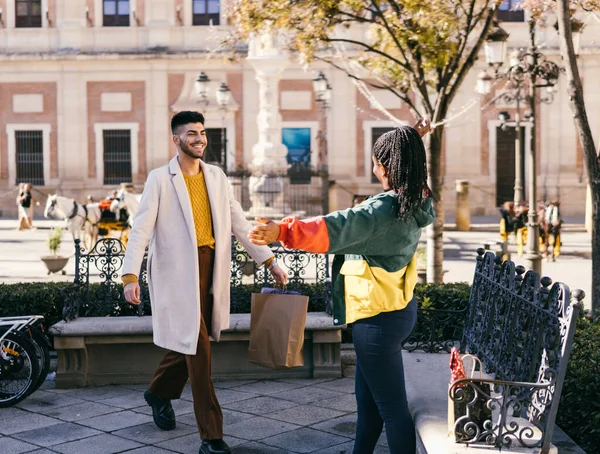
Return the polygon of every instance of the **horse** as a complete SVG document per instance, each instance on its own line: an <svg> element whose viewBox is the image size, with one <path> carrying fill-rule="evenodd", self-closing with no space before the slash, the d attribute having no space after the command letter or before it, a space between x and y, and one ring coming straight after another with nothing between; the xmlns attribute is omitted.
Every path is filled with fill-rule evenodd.
<svg viewBox="0 0 600 454"><path fill-rule="evenodd" d="M550 248L552 248L551 257L552 261L555 261L560 254L561 240L561 233L562 221L560 213L560 202L556 201L551 201L543 210L540 217L540 230L542 233L542 252L547 261L551 261L549 256Z"/></svg>
<svg viewBox="0 0 600 454"><path fill-rule="evenodd" d="M141 194L134 194L127 191L123 189L120 189L117 194L117 196L112 202L110 206L110 211L116 214L118 214L120 210L125 209L129 215L128 221L130 226L133 226L133 221L139 209Z"/></svg>
<svg viewBox="0 0 600 454"><path fill-rule="evenodd" d="M101 211L97 203L92 203L84 205L77 203L74 199L55 195L48 196L44 212L44 217L50 219L64 220L66 224L66 228L70 231L74 239L82 239L80 237L83 233L83 238L82 244L87 250L91 249L98 239L98 223L101 217Z"/></svg>

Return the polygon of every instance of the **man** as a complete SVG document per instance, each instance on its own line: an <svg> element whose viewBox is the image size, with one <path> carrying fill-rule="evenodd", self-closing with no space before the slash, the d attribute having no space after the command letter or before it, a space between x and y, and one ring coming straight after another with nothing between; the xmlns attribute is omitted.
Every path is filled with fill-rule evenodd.
<svg viewBox="0 0 600 454"><path fill-rule="evenodd" d="M128 242L123 268L124 293L127 302L140 304L140 289L137 280L146 247L149 243L147 266L155 344L169 350L159 365L144 396L153 411L154 422L161 430L175 429L175 417L170 400L179 398L189 377L193 396L196 419L202 440L199 454L225 454L231 452L223 439L223 417L211 380L210 333L215 341L219 341L221 330L229 328L231 232L233 232L257 263L264 263L278 282L287 283L287 275L277 264L269 247L254 246L246 237L252 228L235 198L225 175L219 168L202 162L207 143L203 114L186 111L175 114L171 121L172 139L177 149L177 156L166 166L153 170L148 176L139 208Z"/></svg>

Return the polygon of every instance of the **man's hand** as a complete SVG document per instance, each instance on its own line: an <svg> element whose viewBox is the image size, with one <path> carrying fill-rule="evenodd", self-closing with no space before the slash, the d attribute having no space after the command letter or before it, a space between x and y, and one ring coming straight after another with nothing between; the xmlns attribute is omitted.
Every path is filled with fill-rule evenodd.
<svg viewBox="0 0 600 454"><path fill-rule="evenodd" d="M256 225L253 230L249 233L248 237L253 244L260 245L268 245L277 241L279 237L280 233L280 226L276 223L266 218L256 218L257 221L263 225Z"/></svg>
<svg viewBox="0 0 600 454"><path fill-rule="evenodd" d="M270 272L277 283L284 285L286 285L288 281L288 276L286 272L277 265L274 265L270 270Z"/></svg>
<svg viewBox="0 0 600 454"><path fill-rule="evenodd" d="M418 120L413 127L419 134L422 137L426 134L431 131L431 123L429 119L419 118Z"/></svg>
<svg viewBox="0 0 600 454"><path fill-rule="evenodd" d="M128 283L124 288L124 296L127 302L131 304L138 305L140 304L140 287L138 282Z"/></svg>

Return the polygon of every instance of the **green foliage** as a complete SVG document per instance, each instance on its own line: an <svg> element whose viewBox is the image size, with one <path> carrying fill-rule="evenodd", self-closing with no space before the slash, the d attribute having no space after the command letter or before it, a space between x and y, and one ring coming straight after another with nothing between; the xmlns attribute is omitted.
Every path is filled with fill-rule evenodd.
<svg viewBox="0 0 600 454"><path fill-rule="evenodd" d="M287 46L299 55L302 62L318 59L329 61L357 78L374 79L377 86L390 89L415 110L419 110L412 91L421 98L427 114L435 121L442 120L466 73L472 66L489 28L500 0L405 0L401 1L357 0L238 0L232 3L228 13L237 33L232 41L249 38L264 31L284 31ZM340 63L345 58L353 59L352 64ZM431 98L431 88L439 99Z"/></svg>
<svg viewBox="0 0 600 454"><path fill-rule="evenodd" d="M60 246L62 241L62 237L63 229L59 227L56 227L51 230L47 243L50 253L55 257Z"/></svg>
<svg viewBox="0 0 600 454"><path fill-rule="evenodd" d="M557 423L567 434L587 452L592 453L598 452L600 445L600 318L594 322L582 316L578 321L577 329L575 334L574 345L570 358L558 412Z"/></svg>

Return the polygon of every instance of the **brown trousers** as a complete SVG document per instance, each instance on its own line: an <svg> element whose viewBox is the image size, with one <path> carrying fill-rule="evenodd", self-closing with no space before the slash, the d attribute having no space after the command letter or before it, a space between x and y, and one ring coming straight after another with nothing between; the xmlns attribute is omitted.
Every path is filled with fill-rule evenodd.
<svg viewBox="0 0 600 454"><path fill-rule="evenodd" d="M196 355L186 355L172 351L168 351L160 363L150 384L149 391L157 396L169 399L179 399L189 377L193 398L195 415L200 434L202 439L219 439L223 437L223 415L211 379L211 359L209 335L211 326L213 298L209 291L212 284L214 259L214 251L208 247L198 247L199 267L201 310L201 324Z"/></svg>

